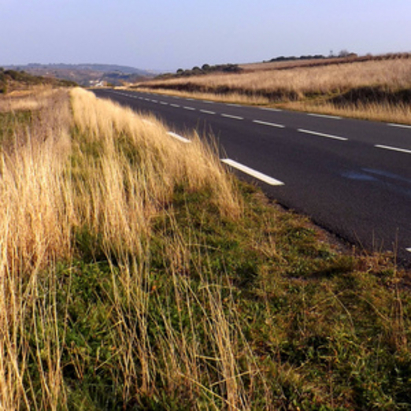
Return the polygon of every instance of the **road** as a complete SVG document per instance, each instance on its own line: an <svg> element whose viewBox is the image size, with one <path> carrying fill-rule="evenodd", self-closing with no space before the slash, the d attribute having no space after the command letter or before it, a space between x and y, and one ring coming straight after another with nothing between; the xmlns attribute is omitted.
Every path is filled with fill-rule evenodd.
<svg viewBox="0 0 411 411"><path fill-rule="evenodd" d="M411 126L373 122L307 113L294 112L229 104L121 90L102 89L93 91L99 97L111 99L142 113L152 113L165 122L172 132L182 136L195 129L202 135L204 131L213 133L225 154L222 159L240 175L246 179L256 181L263 189L267 195L286 207L307 215L317 224L349 242L369 251L395 251L399 265L411 267Z"/></svg>

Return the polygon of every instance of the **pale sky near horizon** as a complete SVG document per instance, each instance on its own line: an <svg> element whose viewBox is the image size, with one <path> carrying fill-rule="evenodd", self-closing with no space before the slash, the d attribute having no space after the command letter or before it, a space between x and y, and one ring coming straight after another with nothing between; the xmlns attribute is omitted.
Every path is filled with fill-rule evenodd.
<svg viewBox="0 0 411 411"><path fill-rule="evenodd" d="M328 55L332 49L336 55L342 49L361 54L379 54L389 52L411 52L411 0L177 0L0 0L0 65L39 63L106 63L132 66L143 69L174 70L178 68L190 68L204 64L243 63L267 60L279 56L318 54Z"/></svg>

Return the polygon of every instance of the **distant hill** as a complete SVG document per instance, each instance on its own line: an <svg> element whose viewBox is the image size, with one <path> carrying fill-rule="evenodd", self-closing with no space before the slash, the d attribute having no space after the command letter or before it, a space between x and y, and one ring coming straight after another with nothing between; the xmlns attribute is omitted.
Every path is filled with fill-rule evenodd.
<svg viewBox="0 0 411 411"><path fill-rule="evenodd" d="M27 65L21 65L7 66L4 68L18 71L22 70L33 75L72 81L84 86L92 86L104 82L111 83L118 86L124 82L134 82L152 78L155 74L148 71L126 66L103 64L42 64L32 63Z"/></svg>
<svg viewBox="0 0 411 411"><path fill-rule="evenodd" d="M40 85L48 85L58 87L69 87L77 85L75 82L62 79L47 78L34 75L30 74L25 71L20 71L9 69L5 69L0 66L0 94L5 94L17 90L21 90Z"/></svg>

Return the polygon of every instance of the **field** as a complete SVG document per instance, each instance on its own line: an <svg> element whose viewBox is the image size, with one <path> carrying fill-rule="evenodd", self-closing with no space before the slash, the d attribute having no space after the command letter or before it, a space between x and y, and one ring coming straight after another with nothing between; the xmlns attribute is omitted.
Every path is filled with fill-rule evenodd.
<svg viewBox="0 0 411 411"><path fill-rule="evenodd" d="M311 224L309 220L279 208L254 187L238 181L222 167L214 148L206 145L193 133L190 145L172 139L157 119L144 117L80 89L50 90L27 96L26 106L22 96L0 100L0 410L351 410L356 409L411 410L410 274L395 267L395 255L363 254L340 243Z"/></svg>
<svg viewBox="0 0 411 411"><path fill-rule="evenodd" d="M233 74L212 74L186 77L177 76L169 79L160 79L131 86L144 89L150 88L161 92L165 90L194 96L211 98L221 101L237 101L241 103L267 105L305 111L310 111L376 120L411 124L411 58L408 54L383 56L371 59L338 59L315 61L263 63L242 66L243 72Z"/></svg>

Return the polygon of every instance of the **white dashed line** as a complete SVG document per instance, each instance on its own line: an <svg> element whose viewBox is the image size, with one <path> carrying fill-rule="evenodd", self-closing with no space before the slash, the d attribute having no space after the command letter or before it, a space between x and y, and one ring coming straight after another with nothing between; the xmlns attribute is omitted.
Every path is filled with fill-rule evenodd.
<svg viewBox="0 0 411 411"><path fill-rule="evenodd" d="M279 112L283 111L280 109L272 108L260 107L261 110L270 111Z"/></svg>
<svg viewBox="0 0 411 411"><path fill-rule="evenodd" d="M284 185L284 183L280 181L266 175L260 172L250 168L242 164L237 162L230 159L222 159L221 161L226 164L245 173L266 183L275 186Z"/></svg>
<svg viewBox="0 0 411 411"><path fill-rule="evenodd" d="M226 103L227 106L236 107L241 107L241 105L232 103Z"/></svg>
<svg viewBox="0 0 411 411"><path fill-rule="evenodd" d="M348 139L346 138L333 135L322 133L311 131L310 130L298 129L299 132L313 135L318 136L334 139L336 140L347 141Z"/></svg>
<svg viewBox="0 0 411 411"><path fill-rule="evenodd" d="M341 120L342 118L338 116L326 115L310 113L307 115L314 117L326 118L333 119Z"/></svg>
<svg viewBox="0 0 411 411"><path fill-rule="evenodd" d="M191 143L191 141L190 140L183 137L177 134L172 132L168 132L167 134L176 139L184 143Z"/></svg>
<svg viewBox="0 0 411 411"><path fill-rule="evenodd" d="M196 109L192 107L190 107L184 106L186 107L182 107L187 110L195 111Z"/></svg>
<svg viewBox="0 0 411 411"><path fill-rule="evenodd" d="M222 118L223 117L239 120L244 120L244 118L242 117L232 115L226 114L221 114Z"/></svg>
<svg viewBox="0 0 411 411"><path fill-rule="evenodd" d="M269 126L274 127L281 128L285 128L285 126L283 125L274 123L266 122L258 120L253 120L253 123Z"/></svg>
<svg viewBox="0 0 411 411"><path fill-rule="evenodd" d="M389 146L381 145L375 145L376 148L379 148L393 151L402 152L404 153L411 154L411 150L403 149Z"/></svg>
<svg viewBox="0 0 411 411"><path fill-rule="evenodd" d="M158 103L158 100L151 100L151 102L156 103Z"/></svg>
<svg viewBox="0 0 411 411"><path fill-rule="evenodd" d="M201 101L208 104L213 104L216 102L211 101L203 100Z"/></svg>
<svg viewBox="0 0 411 411"><path fill-rule="evenodd" d="M169 103L161 101L160 104L163 105L168 105Z"/></svg>
<svg viewBox="0 0 411 411"><path fill-rule="evenodd" d="M177 104L170 104L170 106L178 108L181 106Z"/></svg>
<svg viewBox="0 0 411 411"><path fill-rule="evenodd" d="M393 123L389 123L388 125L394 127L402 128L411 129L411 126L410 125L406 125Z"/></svg>
<svg viewBox="0 0 411 411"><path fill-rule="evenodd" d="M206 110L200 110L200 112L207 114L213 115L217 114L215 112Z"/></svg>

